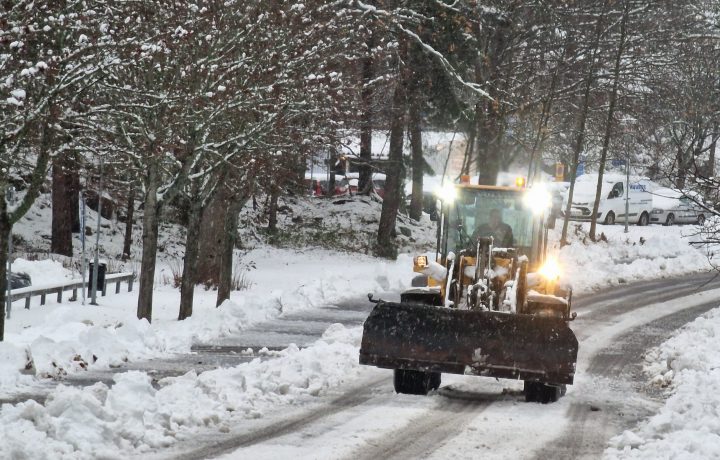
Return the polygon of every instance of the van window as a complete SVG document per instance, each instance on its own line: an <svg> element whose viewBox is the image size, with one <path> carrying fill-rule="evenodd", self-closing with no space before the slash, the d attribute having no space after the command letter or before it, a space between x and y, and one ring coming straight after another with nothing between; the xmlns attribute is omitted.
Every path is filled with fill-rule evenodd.
<svg viewBox="0 0 720 460"><path fill-rule="evenodd" d="M608 197L609 198L623 197L624 191L623 185L621 182L617 182L613 187Z"/></svg>

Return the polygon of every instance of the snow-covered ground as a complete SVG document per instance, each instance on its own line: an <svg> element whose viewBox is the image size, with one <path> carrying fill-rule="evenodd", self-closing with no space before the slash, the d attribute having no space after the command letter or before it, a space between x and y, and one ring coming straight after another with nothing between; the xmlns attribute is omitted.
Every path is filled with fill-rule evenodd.
<svg viewBox="0 0 720 460"><path fill-rule="evenodd" d="M368 292L398 291L407 285L412 276L411 254L402 255L396 262L383 262L366 255L320 250L275 249L262 246L243 254L243 261L254 268L247 272L249 289L233 293L231 301L218 308L214 307L215 292L197 289L194 317L182 322L176 321L179 293L169 285L158 285L152 324L135 319L136 293L109 294L97 307L76 303L38 305L37 298L29 311L22 308L22 302L15 303L12 319L7 321L6 341L0 344L0 390L6 395L26 391L48 378L62 379L64 374L117 365L122 362L189 352L191 344L237 333L260 320L348 298L359 298ZM0 446L0 459L22 454L27 458L113 458L146 452L185 439L198 430L211 426L223 432L231 425L262 416L267 411L285 405L296 406L325 395L370 371L356 364L361 329L333 325L315 345L302 349L292 346L268 360L257 360L234 367L164 379L154 383L148 373L133 371L118 375L112 388L101 383L85 388L59 386L50 392L44 405L33 400L0 408L0 433L5 441ZM572 243L558 253L566 275L579 293L635 280L676 275L708 268L706 256L693 248L682 235L691 227L632 227L629 234L622 233L622 226L600 227L608 241L589 245L582 242L584 223L577 232L572 226ZM57 262L15 261L15 265L49 282L73 276ZM680 389L680 374L676 372L674 383ZM653 436L640 433L634 439Z"/></svg>
<svg viewBox="0 0 720 460"><path fill-rule="evenodd" d="M610 448L604 453L607 459L703 459L720 458L720 308L709 312L686 326L675 336L647 354L645 369L652 384L667 388L669 397L658 413L635 429L626 431L610 441Z"/></svg>
<svg viewBox="0 0 720 460"><path fill-rule="evenodd" d="M653 225L644 227L630 226L628 233L624 233L624 225L607 226L598 224L597 235L603 238L595 244L590 241L588 235L590 223L570 222L568 236L570 244L559 250L556 243L549 251L557 256L564 273L568 278L576 292L584 292L642 280L663 278L712 269L711 260L716 264L720 261L720 255L717 250L709 254L705 248L691 243L699 239L697 225L667 227ZM558 220L558 228L552 231L551 241L559 241L562 221Z"/></svg>
<svg viewBox="0 0 720 460"><path fill-rule="evenodd" d="M39 306L39 298L34 298L30 310L24 309L23 300L14 303L11 319L6 321L5 341L0 343L3 371L0 377L0 394L16 393L34 382L34 377L62 378L65 373L82 371L87 368L113 366L125 361L133 361L177 353L187 353L194 342L205 341L235 333L261 320L313 306L335 302L350 297L360 298L367 293L401 289L412 275L412 260L406 255L393 262L380 261L368 256L316 250L304 252L265 248L251 251L244 256L255 268L247 273L246 280L249 286L246 290L233 292L230 301L215 309L216 292L199 287L196 291L193 316L185 321L177 321L179 292L168 285L160 285L155 293L152 324L136 318L136 293L111 294L100 298L99 306L81 305L79 301L57 305L50 297L46 306ZM59 262L46 261L30 262L18 260L15 265L36 274L38 266L45 274L44 283L66 279L71 275Z"/></svg>

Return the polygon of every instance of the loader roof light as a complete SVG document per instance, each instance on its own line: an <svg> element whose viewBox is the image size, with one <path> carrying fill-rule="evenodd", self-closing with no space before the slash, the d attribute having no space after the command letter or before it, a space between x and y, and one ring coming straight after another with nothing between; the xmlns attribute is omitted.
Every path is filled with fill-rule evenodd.
<svg viewBox="0 0 720 460"><path fill-rule="evenodd" d="M552 206L552 196L544 184L540 183L532 187L525 192L524 201L525 205L533 211L533 213L539 214L543 213Z"/></svg>
<svg viewBox="0 0 720 460"><path fill-rule="evenodd" d="M520 188L524 188L526 185L526 181L525 177L521 176L519 176L515 179L515 183L516 187Z"/></svg>
<svg viewBox="0 0 720 460"><path fill-rule="evenodd" d="M539 271L540 275L549 280L556 280L560 277L561 273L560 267L556 259L550 256L545 262Z"/></svg>
<svg viewBox="0 0 720 460"><path fill-rule="evenodd" d="M445 203L449 203L454 201L457 196L457 191L455 185L451 183L447 183L435 189L435 193L438 198Z"/></svg>

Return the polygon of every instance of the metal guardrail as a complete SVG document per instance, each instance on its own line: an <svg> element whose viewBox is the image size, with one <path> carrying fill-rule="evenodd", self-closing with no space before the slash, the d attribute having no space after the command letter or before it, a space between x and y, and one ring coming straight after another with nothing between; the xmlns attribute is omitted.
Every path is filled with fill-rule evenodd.
<svg viewBox="0 0 720 460"><path fill-rule="evenodd" d="M40 296L41 301L41 305L45 305L47 294L56 294L58 303L62 303L63 293L67 291L72 291L72 296L67 300L72 301L77 300L77 291L85 286L89 291L91 287L89 282L85 282L82 280L74 280L67 283L53 285L33 286L12 290L10 292L10 298L13 302L21 299L25 299L25 308L29 310L32 297ZM101 296L106 296L108 284L115 283L115 293L119 293L122 282L128 282L128 292L132 292L135 275L134 273L118 273L106 275L101 292Z"/></svg>

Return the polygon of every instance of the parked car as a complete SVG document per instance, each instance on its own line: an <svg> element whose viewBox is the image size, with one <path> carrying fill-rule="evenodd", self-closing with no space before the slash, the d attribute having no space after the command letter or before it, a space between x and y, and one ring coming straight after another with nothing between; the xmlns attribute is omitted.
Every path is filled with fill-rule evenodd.
<svg viewBox="0 0 720 460"><path fill-rule="evenodd" d="M26 273L20 272L12 272L9 277L10 287L11 290L24 288L31 286L31 280L30 276Z"/></svg>
<svg viewBox="0 0 720 460"><path fill-rule="evenodd" d="M319 197L324 196L328 196L329 181L326 173L309 175L311 174L306 173L305 178L305 183L310 195ZM350 188L348 180L345 176L335 174L335 187L332 196L339 196L348 195L350 192Z"/></svg>
<svg viewBox="0 0 720 460"><path fill-rule="evenodd" d="M381 198L384 198L385 188L385 182L386 178L385 174L378 173L374 173L372 178L373 188L374 192Z"/></svg>
<svg viewBox="0 0 720 460"><path fill-rule="evenodd" d="M373 190L380 198L384 198L385 177L386 178L385 174L379 173L373 173L372 178L372 182ZM345 176L348 180L349 189L349 193L352 195L359 193L359 172L350 172Z"/></svg>
<svg viewBox="0 0 720 460"><path fill-rule="evenodd" d="M686 194L669 188L659 188L653 192L653 208L651 212L651 222L665 225L684 224L703 224L705 220L705 210Z"/></svg>

